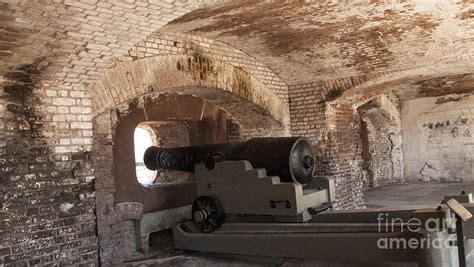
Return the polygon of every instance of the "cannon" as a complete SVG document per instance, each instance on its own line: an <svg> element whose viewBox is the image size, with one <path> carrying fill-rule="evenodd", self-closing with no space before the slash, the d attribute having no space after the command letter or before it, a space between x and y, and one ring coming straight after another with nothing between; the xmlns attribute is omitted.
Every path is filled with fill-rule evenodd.
<svg viewBox="0 0 474 267"><path fill-rule="evenodd" d="M272 137L270 138L253 138L248 141L172 148L149 147L145 152L144 157L145 166L152 170L173 170L190 172L194 173L197 197L193 203L191 209L192 220L197 230L204 233L210 233L220 228L226 222L270 221L275 222L305 222L311 219L311 215L314 210L323 210L328 208L330 203L334 198L334 180L329 177L313 177L314 163L314 154L310 143L307 139L299 137Z"/></svg>
<svg viewBox="0 0 474 267"><path fill-rule="evenodd" d="M330 211L335 199L335 181L333 176L313 176L314 154L307 139L295 137L255 138L242 142L171 148L149 147L146 152L144 160L147 167L153 170L165 169L193 172L195 177L196 197L183 221L177 221L173 228L173 242L177 249L261 256L303 258L333 261L358 262L362 259L368 263L381 262L417 262L421 266L466 266L466 252L465 241L474 242L474 222L469 220L474 212L472 194L445 196L445 204L433 206L391 209L364 209L344 211ZM447 246L434 246L424 249L422 244L427 240L437 240ZM399 248L400 241L406 241L409 248L417 241L422 249L413 249ZM381 241L391 243L396 240L396 247L380 248ZM437 226L433 227L429 222L434 220ZM412 232L409 225L419 229ZM456 219L454 224L452 212Z"/></svg>
<svg viewBox="0 0 474 267"><path fill-rule="evenodd" d="M227 161L245 160L251 163L254 168L265 168L268 176L278 176L282 182L295 182L305 185L309 184L312 178L314 166L314 155L310 143L306 138L296 137L276 137L274 138L253 138L247 141L241 142L203 145L172 148L161 148L153 146L148 148L144 155L144 162L147 168L153 170L173 170L191 172L195 172L195 166L200 163L204 163L208 169L212 169L216 162Z"/></svg>

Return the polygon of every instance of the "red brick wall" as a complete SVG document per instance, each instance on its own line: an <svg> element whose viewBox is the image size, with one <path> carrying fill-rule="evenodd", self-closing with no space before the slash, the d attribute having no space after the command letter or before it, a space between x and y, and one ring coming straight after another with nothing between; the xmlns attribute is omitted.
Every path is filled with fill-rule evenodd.
<svg viewBox="0 0 474 267"><path fill-rule="evenodd" d="M351 105L341 107L328 107L326 113L328 118L330 146L329 157L329 172L335 176L336 180L336 199L335 208L342 209L358 208L364 206L363 196L362 167L361 149L360 128L360 118L358 114Z"/></svg>
<svg viewBox="0 0 474 267"><path fill-rule="evenodd" d="M315 174L326 175L334 175L336 179L336 199L335 208L340 209L363 207L361 167L361 150L359 130L360 124L360 118L355 110L350 106L334 108L327 105L327 101L332 95L336 95L352 86L349 81L324 81L305 84L293 85L289 87L290 110L292 135L308 137L312 143L316 156Z"/></svg>

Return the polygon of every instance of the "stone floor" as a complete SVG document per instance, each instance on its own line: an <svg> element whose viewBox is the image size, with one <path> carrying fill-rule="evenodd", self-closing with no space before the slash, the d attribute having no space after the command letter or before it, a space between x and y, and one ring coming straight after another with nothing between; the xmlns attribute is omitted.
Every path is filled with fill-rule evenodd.
<svg viewBox="0 0 474 267"><path fill-rule="evenodd" d="M126 264L128 266L240 266L244 267L255 266L287 266L291 267L302 266L327 266L344 267L369 266L373 267L380 266L395 266L399 267L418 266L415 264L398 264L390 265L386 263L375 265L373 263L369 264L335 263L322 262L311 260L305 260L244 256L197 252L187 252L174 250L170 248L155 253L139 260L131 261ZM474 193L474 183L469 184L412 184L388 186L374 188L365 192L365 199L367 208L395 207L419 205L434 205L439 204L445 195L459 194L463 191Z"/></svg>
<svg viewBox="0 0 474 267"><path fill-rule="evenodd" d="M367 208L394 207L418 205L432 205L439 204L446 195L454 195L459 194L463 191L474 193L474 183L457 183L435 184L422 183L416 184L396 185L379 187L370 189L364 193L365 200Z"/></svg>

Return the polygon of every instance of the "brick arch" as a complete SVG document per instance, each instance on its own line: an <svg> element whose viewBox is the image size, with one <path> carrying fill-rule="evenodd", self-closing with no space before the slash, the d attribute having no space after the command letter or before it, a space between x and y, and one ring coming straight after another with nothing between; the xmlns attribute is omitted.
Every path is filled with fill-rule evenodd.
<svg viewBox="0 0 474 267"><path fill-rule="evenodd" d="M131 94L138 94L154 90L162 90L166 88L186 86L199 86L223 89L251 102L262 108L286 128L289 128L289 100L287 84L269 68L251 56L225 43L197 35L163 32L158 30L149 35L130 49L124 61L117 63L113 69L109 69L101 79L89 87L93 100L93 114L101 113L103 109L123 100L117 91L115 95L111 92L104 91L102 87L106 86L111 81L122 78L120 84L125 86L133 80L148 78L148 81L132 81L142 87ZM156 86L150 87L149 83L154 79L153 74L158 82ZM100 94L100 93L109 93L108 97ZM135 68L134 73L129 69ZM121 90L128 90L122 86ZM110 97L114 98L111 104ZM172 73L175 69L179 72ZM152 71L158 71L155 75ZM130 96L128 92L125 97Z"/></svg>
<svg viewBox="0 0 474 267"><path fill-rule="evenodd" d="M288 105L266 86L243 69L225 62L194 53L190 55L165 55L124 62L107 72L102 79L90 88L93 96L93 111L95 115L99 114L131 99L150 93L164 93L168 92L185 93L199 96L214 102L234 116L238 122L252 128L257 127L258 118L268 121L272 117L276 123L271 127L279 126L286 134L289 130L289 116ZM248 107L246 112L242 112L242 107Z"/></svg>
<svg viewBox="0 0 474 267"><path fill-rule="evenodd" d="M355 207L354 203L363 198L363 183L361 171L362 165L361 151L362 147L359 133L361 126L360 118L356 108L375 98L406 85L416 84L417 82L430 80L442 77L467 74L472 72L473 67L471 63L461 62L455 63L425 67L395 72L374 73L369 75L350 77L319 83L320 93L325 127L318 132L317 141L316 149L323 160L321 165L316 169L321 172L334 174L336 178L336 200L341 200L334 204L336 208L346 208ZM355 196L353 201L347 201L346 195ZM357 204L362 207L363 202ZM413 88L407 87L407 91Z"/></svg>
<svg viewBox="0 0 474 267"><path fill-rule="evenodd" d="M189 205L195 198L195 186L189 178L188 174L180 172L175 174L171 179L174 183L166 185L143 186L138 182L135 170L134 139L134 131L142 122L153 122L157 123L170 122L181 122L187 132L187 140L185 145L191 145L220 143L228 141L231 137L228 128L229 123L234 124L233 116L212 102L197 96L187 94L167 93L151 93L131 100L118 106L110 111L113 131L112 139L113 145L112 149L113 167L109 165L102 165L101 169L108 168L113 169L113 180L115 185L114 196L116 203L134 202L143 204L143 213ZM165 139L177 140L180 136L164 134ZM108 177L101 177L97 180L104 180ZM101 196L103 192L97 194ZM158 131L153 131L158 134Z"/></svg>
<svg viewBox="0 0 474 267"><path fill-rule="evenodd" d="M285 136L289 135L288 129L273 117L265 110L250 101L243 99L229 92L214 88L189 86L183 87L171 88L165 91L153 92L134 98L142 102L143 99L158 98L164 95L171 95L175 94L180 95L196 97L204 101L204 106L208 103L216 106L227 114L240 128L242 138L247 138L255 136ZM118 106L124 106L122 104Z"/></svg>
<svg viewBox="0 0 474 267"><path fill-rule="evenodd" d="M377 76L365 82L358 84L344 91L337 97L336 97L327 103L333 107L351 105L349 106L357 107L373 99L379 95L386 93L405 85L447 76L455 75L472 74L474 67L474 63L460 62L456 63L434 66L425 67L395 72L378 74Z"/></svg>
<svg viewBox="0 0 474 267"><path fill-rule="evenodd" d="M97 172L96 188L97 216L99 232L103 234L99 238L99 245L104 252L104 262L121 262L124 256L130 255L137 249L136 244L128 243L126 250L116 257L109 256L119 252L114 244L126 242L130 238L108 229L123 227L129 233L134 231L130 220L139 217L149 206L135 199L127 199L122 196L127 193L120 189L138 188L145 190L134 181L134 186L117 180L115 170L125 174L119 168L125 166L120 164L115 165L110 159L119 154L129 156L133 153L118 153L111 143L121 143L113 140L111 136L117 136L116 119L112 115L118 110L127 113L130 109L130 103L136 103L135 108L145 110L145 104L168 95L177 95L202 99L202 110L211 103L222 109L239 124L239 137L243 139L256 136L280 136L289 135L289 119L288 106L265 85L244 70L225 62L194 53L190 55L164 55L123 62L107 72L102 79L90 88L93 96L94 128L94 142L92 150L93 164ZM192 195L192 184L188 184L183 187L168 187L168 194L183 194L183 201L188 201ZM163 190L158 188L154 190L148 189L140 195L145 197L144 203L156 202L164 197ZM167 107L157 104L156 109L149 106L148 110L154 110L155 118L163 115L158 110ZM183 205L182 201L178 203L171 202L172 208ZM183 104L177 96L176 105ZM130 158L124 162L130 162Z"/></svg>
<svg viewBox="0 0 474 267"><path fill-rule="evenodd" d="M260 81L279 97L284 103L288 103L288 86L273 70L250 55L245 53L239 49L226 43L194 34L184 34L172 32L165 32L160 30L152 33L129 50L129 56L133 59L138 59L152 57L159 55L194 55L198 54L210 59L214 59L223 60L234 66L242 69Z"/></svg>

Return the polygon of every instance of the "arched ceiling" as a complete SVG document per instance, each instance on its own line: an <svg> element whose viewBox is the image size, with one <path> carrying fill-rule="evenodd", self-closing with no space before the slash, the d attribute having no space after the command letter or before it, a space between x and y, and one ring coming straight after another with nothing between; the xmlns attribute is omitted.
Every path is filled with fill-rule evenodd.
<svg viewBox="0 0 474 267"><path fill-rule="evenodd" d="M197 34L225 42L255 57L277 73L286 83L293 84L314 80L332 79L376 72L389 72L456 63L454 67L461 69L456 72L469 73L474 70L474 6L471 1L424 1L395 2L387 1L316 1L310 3L305 1L236 1L198 9L168 23L159 31Z"/></svg>
<svg viewBox="0 0 474 267"><path fill-rule="evenodd" d="M453 75L424 80L401 86L397 89L394 92L400 100L407 100L422 97L438 97L446 95L448 91L450 95L451 94L463 94L474 93L474 74L462 74L458 75Z"/></svg>
<svg viewBox="0 0 474 267"><path fill-rule="evenodd" d="M5 82L12 78L5 77L6 73L32 65L35 69L34 80L47 80L48 84L69 85L76 87L84 87L95 82L105 71L113 66L114 62L123 60L133 46L170 21L202 6L215 4L221 0L185 0L179 1L159 0L123 0L117 1L89 0L0 0L0 77L0 83Z"/></svg>
<svg viewBox="0 0 474 267"><path fill-rule="evenodd" d="M2 0L0 7L0 83L6 83L26 66L31 66L34 80L47 80L48 85L83 87L93 84L116 62L126 58L130 49L154 31L189 33L221 41L255 58L274 71L289 85L314 81L376 73L407 72L429 66L441 66L445 69L452 68L453 72L424 73L429 79L448 80L461 74L465 91L472 91L472 75L474 68L474 6L471 0L455 1L413 1L398 3L387 1L317 1L308 3L304 1L229 1L213 0L165 1L146 0L136 1L58 0ZM441 86L446 89L432 94L447 93L451 90L460 91L447 83L427 83L421 87ZM429 96L431 91L422 90L419 96Z"/></svg>
<svg viewBox="0 0 474 267"><path fill-rule="evenodd" d="M384 75L367 81L342 92L336 97L329 100L331 105L352 105L357 107L376 97L377 95L393 91L400 100L405 100L423 97L438 97L451 94L465 94L474 93L474 75L465 73L459 70L459 64L449 64L440 66L429 66L395 72L389 75Z"/></svg>

